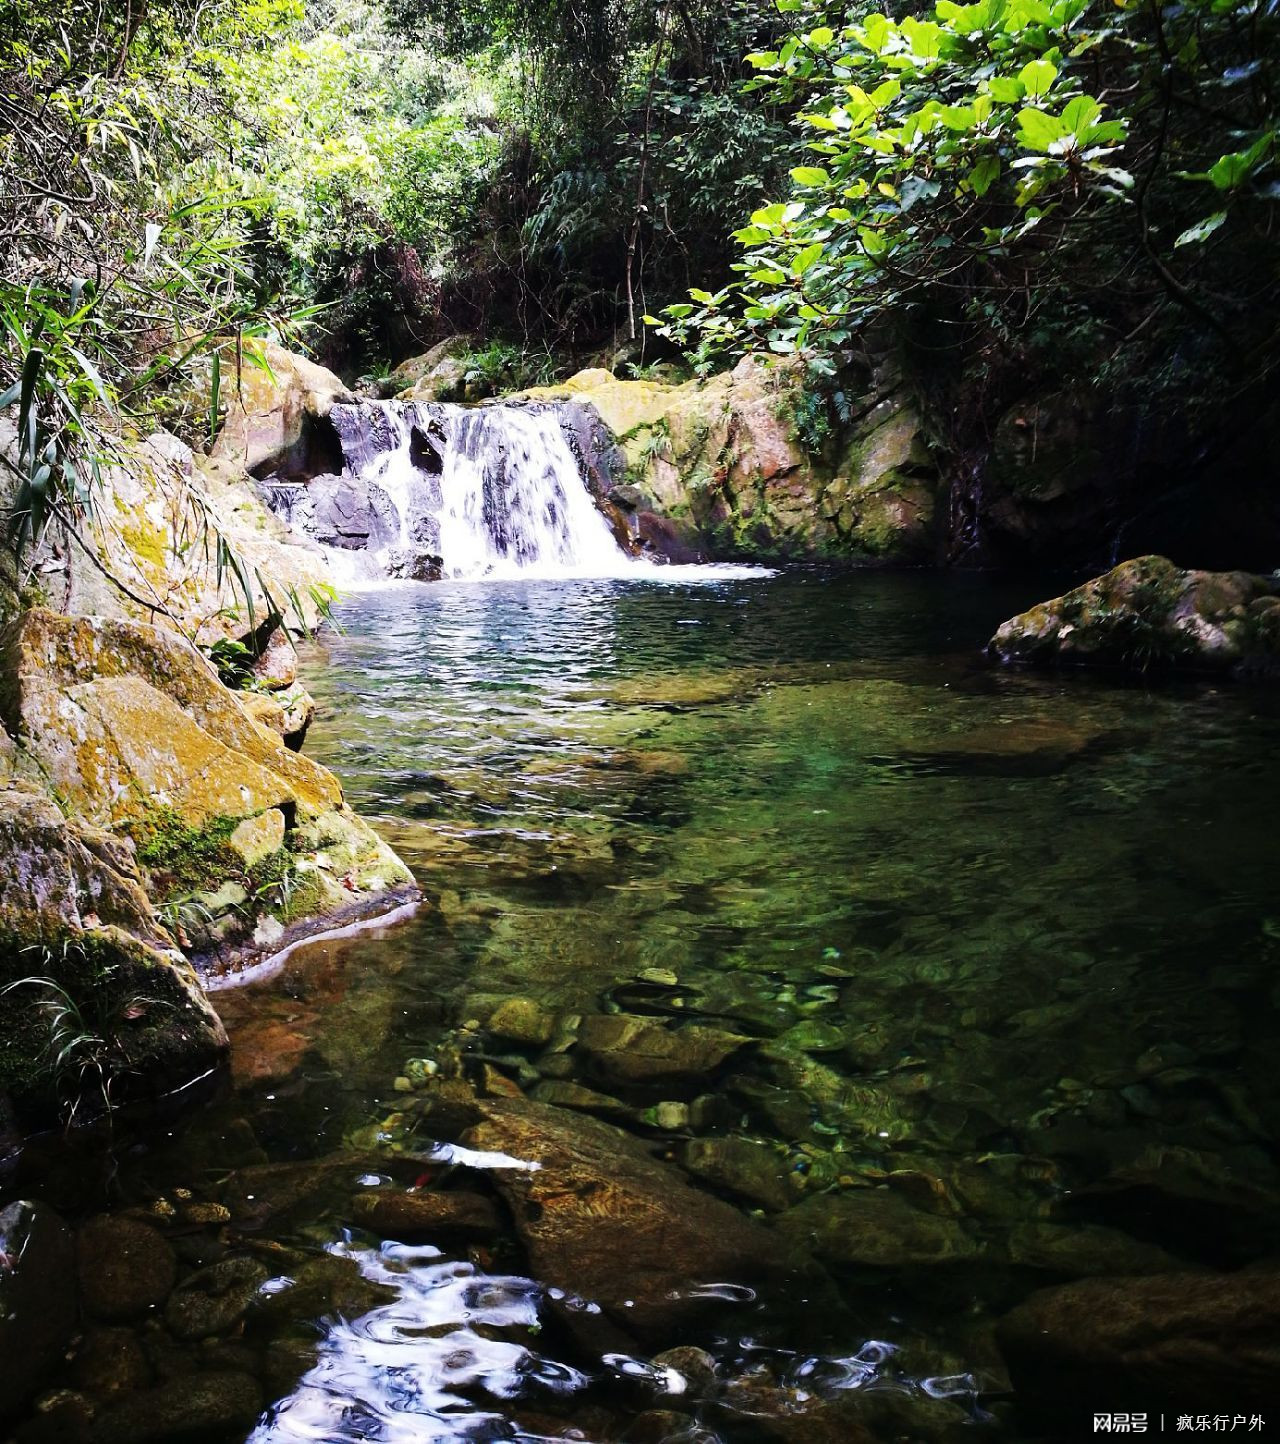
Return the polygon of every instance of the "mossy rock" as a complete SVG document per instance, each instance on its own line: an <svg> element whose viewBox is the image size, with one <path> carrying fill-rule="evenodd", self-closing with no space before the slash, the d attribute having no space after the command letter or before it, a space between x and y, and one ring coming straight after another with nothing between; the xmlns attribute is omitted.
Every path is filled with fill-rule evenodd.
<svg viewBox="0 0 1280 1444"><path fill-rule="evenodd" d="M988 653L1004 662L1097 664L1136 670L1171 668L1218 672L1245 672L1268 676L1280 675L1280 601L1275 580L1243 572L1215 573L1181 569L1164 557L1146 556L1124 562L1111 571L1003 623L989 643Z"/></svg>
<svg viewBox="0 0 1280 1444"><path fill-rule="evenodd" d="M839 559L886 562L921 562L934 553L938 478L917 413L894 392L868 408L839 449L824 446L822 456L807 451L799 438L797 420L804 403L803 374L794 364L746 359L730 372L677 384L648 380L625 381L598 367L578 374L562 385L526 393L528 398L577 402L592 407L615 438L624 460L623 485L613 488L638 540L677 561L701 554L711 559Z"/></svg>
<svg viewBox="0 0 1280 1444"><path fill-rule="evenodd" d="M22 1100L38 1121L60 1105L120 1099L138 1091L168 1091L206 1073L225 1055L226 1037L192 969L156 919L128 844L85 823L67 819L47 797L18 783L0 793L0 1092Z"/></svg>

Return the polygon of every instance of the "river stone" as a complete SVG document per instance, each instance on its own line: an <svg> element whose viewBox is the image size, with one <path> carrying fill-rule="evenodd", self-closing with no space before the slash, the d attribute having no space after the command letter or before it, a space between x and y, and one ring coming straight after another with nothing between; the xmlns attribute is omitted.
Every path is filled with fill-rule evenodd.
<svg viewBox="0 0 1280 1444"><path fill-rule="evenodd" d="M1280 666L1280 600L1275 579L1239 572L1184 571L1162 556L1144 556L1122 563L1109 572L1003 623L989 643L988 653L1004 662L1034 663L1057 662L1101 664L1145 670L1153 666L1174 666L1201 670L1275 673Z"/></svg>
<svg viewBox="0 0 1280 1444"><path fill-rule="evenodd" d="M487 1027L490 1033L509 1041L528 1046L543 1046L550 1042L555 1030L555 1016L530 998L514 997L502 1002L488 1020Z"/></svg>
<svg viewBox="0 0 1280 1444"><path fill-rule="evenodd" d="M104 1327L88 1330L76 1351L72 1371L73 1380L78 1388L100 1400L109 1400L149 1386L152 1382L152 1369L138 1335L132 1328Z"/></svg>
<svg viewBox="0 0 1280 1444"><path fill-rule="evenodd" d="M779 1234L793 1244L811 1249L816 1256L828 1262L848 1265L892 1268L941 1265L974 1261L984 1253L981 1245L966 1233L957 1220L919 1211L896 1194L878 1190L859 1190L847 1193L818 1195L807 1199L781 1216L776 1226Z"/></svg>
<svg viewBox="0 0 1280 1444"><path fill-rule="evenodd" d="M227 1331L242 1318L256 1298L260 1287L270 1276L268 1269L256 1260L248 1257L233 1257L211 1265L184 1280L172 1294L165 1310L165 1322L172 1334L182 1340L204 1339Z"/></svg>
<svg viewBox="0 0 1280 1444"><path fill-rule="evenodd" d="M697 1304L698 1286L714 1283L741 1283L785 1272L788 1260L772 1235L728 1205L689 1186L680 1170L656 1160L634 1139L605 1123L531 1102L482 1102L483 1120L462 1136L465 1146L537 1164L536 1170L509 1168L495 1171L495 1181L512 1214L534 1276L602 1306L617 1324L640 1335L666 1337Z"/></svg>
<svg viewBox="0 0 1280 1444"><path fill-rule="evenodd" d="M1140 1241L1119 1230L1097 1225L1074 1226L1044 1222L1019 1224L1010 1231L1008 1245L1010 1261L1017 1265L1059 1274L1069 1278L1084 1278L1102 1275L1145 1275L1169 1272L1178 1269L1178 1262L1158 1246Z"/></svg>
<svg viewBox="0 0 1280 1444"><path fill-rule="evenodd" d="M76 1241L77 1269L82 1302L88 1314L105 1322L121 1322L140 1317L165 1302L175 1283L176 1263L172 1247L156 1229L141 1221L119 1216L99 1215L80 1228Z"/></svg>
<svg viewBox="0 0 1280 1444"><path fill-rule="evenodd" d="M1143 1278L1091 1279L1037 1292L1007 1315L998 1326L998 1339L1020 1400L1039 1406L1047 1415L1102 1398L1141 1399L1143 1408L1247 1410L1275 1405L1280 1368L1280 1273L1272 1269L1229 1274L1173 1273Z"/></svg>
<svg viewBox="0 0 1280 1444"><path fill-rule="evenodd" d="M665 1394L692 1399L701 1399L710 1396L717 1387L717 1368L715 1358L704 1350L691 1346L679 1346L655 1355L650 1362L654 1368L669 1371L676 1377L668 1376Z"/></svg>
<svg viewBox="0 0 1280 1444"><path fill-rule="evenodd" d="M686 1078L700 1078L714 1071L731 1056L753 1040L744 1036L697 1024L670 1029L651 1019L627 1014L591 1015L584 1019L578 1034L577 1052L584 1057L589 1071L600 1081L612 1085L664 1083Z"/></svg>
<svg viewBox="0 0 1280 1444"><path fill-rule="evenodd" d="M787 1183L789 1165L783 1153L776 1146L735 1136L690 1139L680 1150L679 1161L686 1170L717 1188L725 1190L771 1212L783 1212L795 1202L795 1194Z"/></svg>
<svg viewBox="0 0 1280 1444"><path fill-rule="evenodd" d="M351 1205L351 1215L355 1223L387 1238L412 1240L420 1236L447 1236L471 1239L490 1239L500 1231L501 1225L496 1211L490 1200L476 1193L417 1190L372 1189L354 1196Z"/></svg>
<svg viewBox="0 0 1280 1444"><path fill-rule="evenodd" d="M89 1437L91 1444L205 1444L244 1436L255 1424L263 1404L260 1386L250 1374L239 1372L207 1372L184 1376L176 1387L173 1382L134 1394L96 1417Z"/></svg>
<svg viewBox="0 0 1280 1444"><path fill-rule="evenodd" d="M538 1102L557 1107L573 1109L625 1122L634 1118L635 1110L616 1098L571 1081L547 1078L533 1089L530 1096Z"/></svg>
<svg viewBox="0 0 1280 1444"><path fill-rule="evenodd" d="M334 1314L347 1319L358 1318L378 1307L392 1302L398 1297L396 1289L365 1278L354 1259L326 1253L308 1260L299 1267L285 1259L280 1266L288 1270L276 1279L272 1289L260 1293L254 1307L254 1318L261 1321L269 1335L275 1335L283 1327L295 1327L313 1335L316 1319ZM296 1382L297 1374L284 1392Z"/></svg>
<svg viewBox="0 0 1280 1444"><path fill-rule="evenodd" d="M43 1382L61 1356L76 1324L74 1250L70 1233L57 1213L40 1202L16 1201L0 1211L0 1359L0 1422L18 1409Z"/></svg>

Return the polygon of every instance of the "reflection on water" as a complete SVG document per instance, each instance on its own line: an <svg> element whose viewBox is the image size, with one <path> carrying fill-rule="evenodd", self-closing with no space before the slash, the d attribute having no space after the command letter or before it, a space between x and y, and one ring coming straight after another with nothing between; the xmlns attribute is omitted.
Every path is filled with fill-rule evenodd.
<svg viewBox="0 0 1280 1444"><path fill-rule="evenodd" d="M253 1444L285 1444L289 1441L341 1438L396 1444L405 1441L542 1437L509 1430L502 1415L476 1408L476 1396L494 1401L572 1394L588 1384L584 1374L540 1356L514 1337L538 1328L539 1287L528 1279L480 1274L471 1263L442 1262L440 1249L384 1244L380 1252L335 1245L333 1253L354 1259L367 1279L395 1289L397 1301L354 1320L331 1325L321 1346L319 1360L291 1396L275 1408L252 1435Z"/></svg>
<svg viewBox="0 0 1280 1444"><path fill-rule="evenodd" d="M411 921L297 952L276 977L217 995L234 1041L238 1096L122 1177L134 1201L183 1185L231 1216L221 1247L284 1250L267 1263L298 1285L249 1308L240 1326L269 1403L253 1439L671 1439L726 1444L883 1438L1029 1437L1013 1408L993 1322L1039 1287L1068 1280L1246 1266L1280 1248L1275 1001L1280 918L1273 905L1276 699L1251 690L990 671L977 653L996 623L1032 598L976 579L794 572L701 585L598 582L404 588L353 597L307 677L323 708L308 746L419 874L429 901ZM641 1327L618 1299L582 1287L597 1220L622 1288L644 1289L644 1203L692 1186L710 1219L707 1251L724 1246L726 1203L745 1231L741 1271L698 1272L696 1257L672 1259L694 1282L677 1311L655 1286ZM615 1178L571 1147L598 1119L623 1127ZM304 1279L339 1264L361 1278L317 1298ZM760 1279L749 1264L806 1259Z"/></svg>

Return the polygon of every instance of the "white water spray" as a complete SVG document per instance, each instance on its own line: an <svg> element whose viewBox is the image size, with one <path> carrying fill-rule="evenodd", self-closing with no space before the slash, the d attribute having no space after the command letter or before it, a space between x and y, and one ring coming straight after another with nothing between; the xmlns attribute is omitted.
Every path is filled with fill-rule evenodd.
<svg viewBox="0 0 1280 1444"><path fill-rule="evenodd" d="M392 579L439 580L610 578L710 580L716 576L762 574L763 568L669 566L634 557L623 547L590 492L570 439L574 427L561 406L502 403L474 408L439 403L373 402L334 406L330 417L341 444L343 471L315 476L307 483L270 479L265 485L271 507L323 545L336 581L345 590Z"/></svg>

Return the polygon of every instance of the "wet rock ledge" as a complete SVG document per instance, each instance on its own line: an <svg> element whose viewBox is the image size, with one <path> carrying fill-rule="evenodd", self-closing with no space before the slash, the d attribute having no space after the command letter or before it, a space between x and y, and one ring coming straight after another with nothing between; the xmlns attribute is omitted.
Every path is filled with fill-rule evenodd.
<svg viewBox="0 0 1280 1444"><path fill-rule="evenodd" d="M279 733L255 721L195 647L171 633L142 624L33 609L0 632L0 989L0 1093L34 1122L87 1083L100 1095L173 1090L216 1065L226 1039L204 996L197 971L223 970L268 954L307 933L388 910L414 893L412 878L398 858L343 802L340 784L326 769L287 748Z"/></svg>

